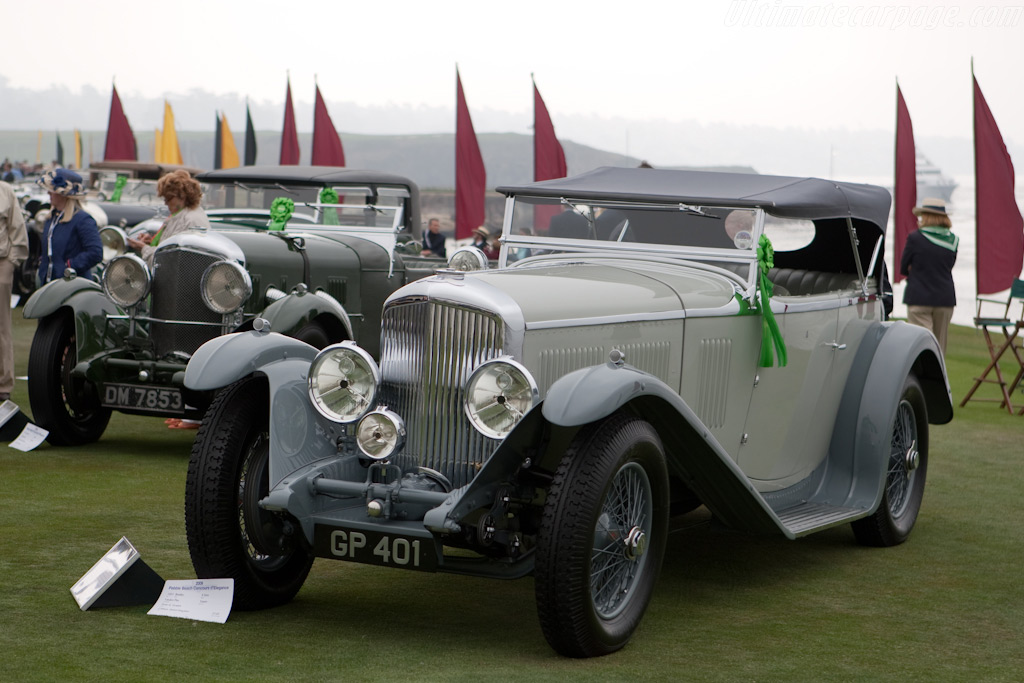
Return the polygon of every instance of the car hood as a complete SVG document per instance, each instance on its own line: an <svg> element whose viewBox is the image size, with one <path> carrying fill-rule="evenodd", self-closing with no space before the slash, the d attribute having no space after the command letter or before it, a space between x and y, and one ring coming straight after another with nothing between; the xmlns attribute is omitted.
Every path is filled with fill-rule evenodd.
<svg viewBox="0 0 1024 683"><path fill-rule="evenodd" d="M564 262L475 273L471 276L482 285L496 288L518 305L527 328L542 324L571 324L598 318L606 320L675 317L697 313L709 314L734 312L736 290L725 276L674 264L650 263L623 260L597 263L579 262Z"/></svg>

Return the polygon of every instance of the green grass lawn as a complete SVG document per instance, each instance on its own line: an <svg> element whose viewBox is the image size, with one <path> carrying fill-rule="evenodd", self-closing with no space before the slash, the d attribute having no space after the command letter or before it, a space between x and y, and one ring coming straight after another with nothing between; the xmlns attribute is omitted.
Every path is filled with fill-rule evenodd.
<svg viewBox="0 0 1024 683"><path fill-rule="evenodd" d="M1011 416L994 404L970 403L949 425L933 427L926 496L916 529L907 544L887 550L859 547L847 525L797 541L743 535L708 526L685 527L670 536L670 548L651 606L633 641L621 653L579 662L557 657L544 641L537 620L531 579L504 582L440 574L425 574L319 560L296 600L282 608L256 613L234 612L224 625L146 615L148 607L79 610L68 589L122 534L132 540L146 562L165 579L194 579L183 528L184 481L193 432L167 430L160 419L115 415L103 440L86 448L64 449L45 445L28 454L0 445L0 680L212 680L479 681L483 680L916 681L1018 681L1024 679L1024 416ZM952 329L948 363L954 401L957 405L988 358L982 340L972 328ZM21 319L15 312L18 374L24 376L34 322ZM28 411L27 386L19 381L12 398Z"/></svg>

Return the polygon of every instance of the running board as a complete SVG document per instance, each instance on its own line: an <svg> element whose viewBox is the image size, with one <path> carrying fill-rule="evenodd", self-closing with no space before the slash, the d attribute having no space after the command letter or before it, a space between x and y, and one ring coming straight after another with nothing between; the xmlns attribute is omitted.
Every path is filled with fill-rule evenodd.
<svg viewBox="0 0 1024 683"><path fill-rule="evenodd" d="M779 520L794 537L805 535L812 532L850 522L865 516L866 512L863 508L847 507L842 507L812 502L805 502L776 513Z"/></svg>

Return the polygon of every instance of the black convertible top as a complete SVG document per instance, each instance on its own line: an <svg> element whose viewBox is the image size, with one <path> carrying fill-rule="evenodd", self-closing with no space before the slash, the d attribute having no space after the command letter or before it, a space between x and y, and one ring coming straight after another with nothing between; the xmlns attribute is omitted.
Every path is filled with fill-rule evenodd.
<svg viewBox="0 0 1024 683"><path fill-rule="evenodd" d="M530 195L534 196L660 202L679 202L697 205L717 204L722 205L761 208L774 216L812 220L848 217L872 222L883 234L887 223L891 200L889 192L883 188L871 185L840 182L822 179L731 173L633 168L602 167L573 177L548 180L520 186L503 186L495 189L506 195Z"/></svg>

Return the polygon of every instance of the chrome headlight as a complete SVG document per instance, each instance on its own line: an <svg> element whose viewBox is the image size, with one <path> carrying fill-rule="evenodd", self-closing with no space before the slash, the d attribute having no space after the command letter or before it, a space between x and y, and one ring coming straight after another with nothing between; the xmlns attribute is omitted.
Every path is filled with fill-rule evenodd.
<svg viewBox="0 0 1024 683"><path fill-rule="evenodd" d="M232 313L241 307L247 300L252 292L251 278L245 269L236 262L224 260L211 264L202 275L201 289L204 302L210 310L222 314Z"/></svg>
<svg viewBox="0 0 1024 683"><path fill-rule="evenodd" d="M401 449L405 442L406 430L402 420L396 413L384 408L371 412L361 419L356 430L356 441L361 452L368 457L375 460L383 460Z"/></svg>
<svg viewBox="0 0 1024 683"><path fill-rule="evenodd" d="M120 307L127 308L134 306L144 299L149 294L151 283L151 275L146 263L139 257L133 254L126 254L112 259L104 269L102 277L102 285L106 295Z"/></svg>
<svg viewBox="0 0 1024 683"><path fill-rule="evenodd" d="M539 391L535 381L525 367L510 359L504 358L488 362L480 366L471 376L467 385L465 410L469 419L476 429L486 436L497 439L504 438L520 420L539 401Z"/></svg>
<svg viewBox="0 0 1024 683"><path fill-rule="evenodd" d="M346 341L326 348L314 359L309 371L309 395L317 411L329 420L344 423L355 422L374 407L379 383L379 370L371 356L353 342Z"/></svg>
<svg viewBox="0 0 1024 683"><path fill-rule="evenodd" d="M102 262L107 263L114 258L125 253L127 244L127 237L123 230L115 226L107 226L99 231L103 251Z"/></svg>
<svg viewBox="0 0 1024 683"><path fill-rule="evenodd" d="M467 272L487 269L488 265L488 260L483 251L478 248L471 246L465 246L456 250L449 258L447 264L450 269Z"/></svg>

